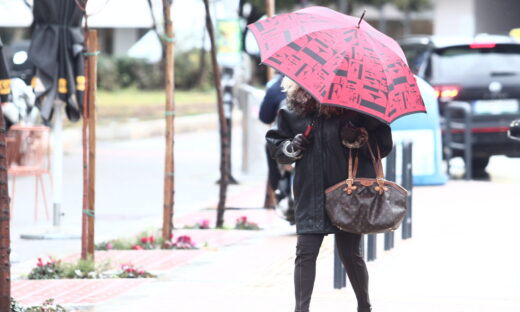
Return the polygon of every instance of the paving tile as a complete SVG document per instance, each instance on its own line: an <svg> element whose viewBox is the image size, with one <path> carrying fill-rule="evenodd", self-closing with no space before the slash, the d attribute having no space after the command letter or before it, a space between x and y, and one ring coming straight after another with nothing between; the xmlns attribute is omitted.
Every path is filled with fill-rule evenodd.
<svg viewBox="0 0 520 312"><path fill-rule="evenodd" d="M31 305L40 304L47 299L52 298L58 303L63 305L84 304L94 304L102 302L115 297L133 288L143 284L148 283L151 279L114 279L92 280L63 279L61 280L17 280L12 282L12 297L24 305Z"/></svg>

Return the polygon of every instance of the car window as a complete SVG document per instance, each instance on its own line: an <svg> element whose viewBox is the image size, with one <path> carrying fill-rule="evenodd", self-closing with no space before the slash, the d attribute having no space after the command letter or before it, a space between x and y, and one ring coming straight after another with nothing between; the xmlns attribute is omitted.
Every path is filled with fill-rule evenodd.
<svg viewBox="0 0 520 312"><path fill-rule="evenodd" d="M494 76L511 76L520 75L520 45L502 44L489 47L482 47L472 48L469 46L458 46L439 49L435 50L432 56L429 70L433 78L440 77L461 77L469 75L474 76L483 76L487 77Z"/></svg>
<svg viewBox="0 0 520 312"><path fill-rule="evenodd" d="M411 70L414 74L418 74L421 67L425 59L426 52L428 48L425 44L408 44L401 46L406 57L408 63Z"/></svg>

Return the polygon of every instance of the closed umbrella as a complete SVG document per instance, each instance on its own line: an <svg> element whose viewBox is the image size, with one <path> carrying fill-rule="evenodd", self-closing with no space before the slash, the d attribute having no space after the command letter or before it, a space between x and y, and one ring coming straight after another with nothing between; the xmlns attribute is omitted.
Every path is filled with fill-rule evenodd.
<svg viewBox="0 0 520 312"><path fill-rule="evenodd" d="M324 7L312 7L289 13L283 14L259 21L248 26L257 40L260 49L262 62L283 73L304 88L321 104L339 106L366 114L388 123L404 115L420 112L426 112L416 81L406 62L404 54L397 42L377 30L361 19L342 14Z"/></svg>
<svg viewBox="0 0 520 312"><path fill-rule="evenodd" d="M83 35L81 27L83 12L77 5L75 0L39 0L34 2L33 10L34 20L34 30L29 51L29 58L36 67L36 85L35 89L38 107L44 120L48 121L52 119L56 97L64 102L67 116L69 120L76 121L80 119L83 103L83 94L85 90L84 64L83 57Z"/></svg>
<svg viewBox="0 0 520 312"><path fill-rule="evenodd" d="M3 45L1 39L0 40L0 103L7 102L10 92L10 81L8 71L4 57L3 52Z"/></svg>

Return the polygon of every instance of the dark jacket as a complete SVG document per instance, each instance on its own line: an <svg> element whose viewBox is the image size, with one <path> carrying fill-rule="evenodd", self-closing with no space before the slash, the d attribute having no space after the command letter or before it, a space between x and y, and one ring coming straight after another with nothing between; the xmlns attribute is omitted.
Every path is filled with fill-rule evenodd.
<svg viewBox="0 0 520 312"><path fill-rule="evenodd" d="M332 225L326 213L324 192L326 188L346 179L348 166L348 149L341 144L340 130L349 121L358 127L363 127L369 132L369 141L375 151L376 144L378 144L383 158L390 153L393 145L390 127L370 117L359 114L348 114L331 117L327 119L323 117L318 118L310 137L311 143L300 159L289 157L282 151L282 145L287 140L292 140L294 136L305 131L306 127L311 123L311 118L301 116L284 107L278 114L277 123L275 128L267 132L266 138L271 156L279 163L288 164L295 162L295 175L293 187L295 199L297 233L334 233L341 231ZM375 173L366 147L359 150L359 160L358 177L375 177Z"/></svg>
<svg viewBox="0 0 520 312"><path fill-rule="evenodd" d="M260 106L259 114L259 118L263 123L270 124L274 122L278 111L280 107L281 102L285 100L286 96L281 87L281 83L283 76L279 75L271 86L268 88Z"/></svg>

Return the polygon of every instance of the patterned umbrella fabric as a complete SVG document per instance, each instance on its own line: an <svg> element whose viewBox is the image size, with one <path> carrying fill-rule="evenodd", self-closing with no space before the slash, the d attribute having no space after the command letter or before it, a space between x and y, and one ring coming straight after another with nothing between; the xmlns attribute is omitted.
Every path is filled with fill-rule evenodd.
<svg viewBox="0 0 520 312"><path fill-rule="evenodd" d="M324 7L312 7L289 13L283 14L259 21L248 26L254 35L260 47L262 62L281 72L302 86L322 104L339 106L365 113L384 122L389 123L402 116L413 113L426 112L416 81L407 64L403 51L395 41L358 18L345 15Z"/></svg>
<svg viewBox="0 0 520 312"><path fill-rule="evenodd" d="M74 0L39 0L34 2L33 13L35 26L29 50L29 58L36 67L36 73L34 86L38 105L43 118L48 121L52 119L55 102L57 98L64 102L68 120L77 121L81 116L85 86L83 51L83 35L81 27L83 13Z"/></svg>
<svg viewBox="0 0 520 312"><path fill-rule="evenodd" d="M3 45L1 39L0 40L0 103L2 103L7 102L9 97L10 91L10 79L7 67L3 53Z"/></svg>

